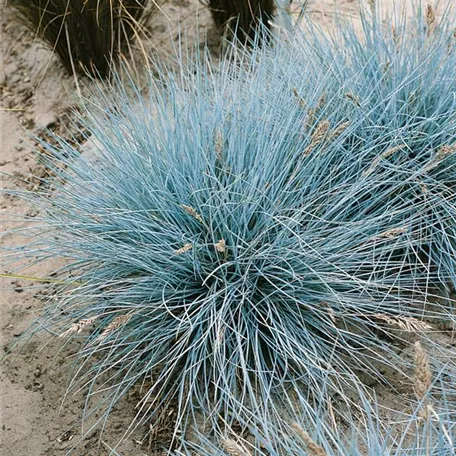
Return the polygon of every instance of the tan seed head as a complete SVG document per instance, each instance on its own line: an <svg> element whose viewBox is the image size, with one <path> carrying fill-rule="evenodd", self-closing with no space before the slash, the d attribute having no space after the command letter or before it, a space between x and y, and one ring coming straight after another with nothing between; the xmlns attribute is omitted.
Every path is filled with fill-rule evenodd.
<svg viewBox="0 0 456 456"><path fill-rule="evenodd" d="M100 342L110 335L110 334L126 324L131 318L133 314L126 314L124 315L120 315L113 319L104 330L101 335L97 338L97 342Z"/></svg>
<svg viewBox="0 0 456 456"><path fill-rule="evenodd" d="M224 438L226 439L222 439L222 444L225 450L229 455L234 456L252 456L251 452L246 449L240 444L234 440L230 438Z"/></svg>
<svg viewBox="0 0 456 456"><path fill-rule="evenodd" d="M224 239L220 239L215 245L215 248L217 252L223 253L226 252L226 243Z"/></svg>
<svg viewBox="0 0 456 456"><path fill-rule="evenodd" d="M307 454L310 456L328 456L325 450L313 440L310 436L297 422L291 425L296 432L298 436L303 442L306 446Z"/></svg>
<svg viewBox="0 0 456 456"><path fill-rule="evenodd" d="M202 219L201 215L199 215L195 209L190 206L186 205L182 204L184 205L181 205L182 209L188 214L192 216L194 218L201 223L203 223L203 219Z"/></svg>
<svg viewBox="0 0 456 456"><path fill-rule="evenodd" d="M423 349L420 342L418 340L415 344L415 392L419 400L424 400L430 390L432 381L432 376L430 368L429 360L427 354Z"/></svg>
<svg viewBox="0 0 456 456"><path fill-rule="evenodd" d="M426 10L426 23L428 27L428 35L432 33L435 27L436 19L436 13L432 5L428 3Z"/></svg>
<svg viewBox="0 0 456 456"><path fill-rule="evenodd" d="M191 243L186 243L184 246L179 249L178 249L173 252L177 255L180 255L185 253L192 249L192 247L193 247Z"/></svg>
<svg viewBox="0 0 456 456"><path fill-rule="evenodd" d="M90 318L81 320L77 322L72 325L63 333L58 336L59 337L66 337L74 334L79 333L86 327L92 324L98 317L99 316L95 316Z"/></svg>
<svg viewBox="0 0 456 456"><path fill-rule="evenodd" d="M347 99L354 103L358 108L359 106L360 108L361 104L360 100L358 96L350 92L347 92L346 95Z"/></svg>

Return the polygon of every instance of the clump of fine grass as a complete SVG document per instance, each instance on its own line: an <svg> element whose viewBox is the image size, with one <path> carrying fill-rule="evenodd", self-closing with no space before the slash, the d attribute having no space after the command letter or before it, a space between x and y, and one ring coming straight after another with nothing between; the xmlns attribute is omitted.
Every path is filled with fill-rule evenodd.
<svg viewBox="0 0 456 456"><path fill-rule="evenodd" d="M139 88L114 83L84 107L83 122L98 145L94 160L83 157L69 144L59 141L62 153L45 144L65 165L57 168L52 201L42 194L35 199L43 217L29 254L63 258L68 265L59 273L66 286L38 324L54 333L83 339L72 387L89 386L92 404L84 416L102 424L121 397L145 379L153 379L138 407L138 417L126 433L144 420L154 421L160 409L172 405L177 412L175 441L202 420L217 436L241 423L270 454L281 454L283 435L289 430L287 408L296 407L294 422L306 423L307 445L331 454L332 447L345 448L320 412L336 397L332 421L342 420L359 399L369 396L358 375L365 372L386 383L385 366L404 378L412 364L400 356L394 342L410 345L409 334L429 340L428 332L443 319L454 320L450 301L438 301L435 288L453 280L455 221L454 155L447 150L455 133L456 103L446 96L456 90L453 75L456 52L447 46L447 30L433 39L421 27L412 47L398 57L409 65L390 68L392 80L368 68L384 51L399 52L396 45L378 29L373 41L361 48L350 33L339 56L330 41L316 59L323 43L297 35L270 47L235 53L215 72L203 65L189 66L162 86L151 79L147 101ZM424 68L418 63L418 54L441 64ZM292 437L289 454L299 454ZM384 75L384 65L373 67ZM380 79L373 85L369 73ZM382 449L383 442L371 446Z"/></svg>
<svg viewBox="0 0 456 456"><path fill-rule="evenodd" d="M11 0L10 4L17 10L25 23L38 37L43 39L59 57L62 63L68 72L87 72L94 76L104 77L109 74L113 59L117 57L129 47L131 41L138 33L140 20L144 13L148 0Z"/></svg>

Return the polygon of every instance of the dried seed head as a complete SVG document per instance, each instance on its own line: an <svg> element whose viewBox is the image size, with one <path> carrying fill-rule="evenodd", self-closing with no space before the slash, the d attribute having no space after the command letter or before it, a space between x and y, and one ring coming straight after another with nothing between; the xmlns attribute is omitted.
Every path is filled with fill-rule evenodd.
<svg viewBox="0 0 456 456"><path fill-rule="evenodd" d="M67 337L76 333L80 333L84 328L92 324L99 316L95 316L90 318L81 320L75 323L69 328L64 332L57 337Z"/></svg>
<svg viewBox="0 0 456 456"><path fill-rule="evenodd" d="M395 43L396 48L398 48L400 43L400 38L395 27L394 28L394 24L392 27L391 25L391 29L394 45Z"/></svg>
<svg viewBox="0 0 456 456"><path fill-rule="evenodd" d="M382 68L381 66L383 72L386 73L388 72L391 66L391 62L389 61L387 61L382 64Z"/></svg>
<svg viewBox="0 0 456 456"><path fill-rule="evenodd" d="M215 144L214 146L216 155L219 161L222 161L223 155L223 136L220 130L218 128L215 134Z"/></svg>
<svg viewBox="0 0 456 456"><path fill-rule="evenodd" d="M382 233L377 236L378 238L382 238L391 239L396 237L402 234L408 230L408 225L404 225L405 226L390 229Z"/></svg>
<svg viewBox="0 0 456 456"><path fill-rule="evenodd" d="M435 27L436 17L436 13L432 5L428 3L426 10L426 23L428 27L428 32L427 30L428 35L432 33Z"/></svg>
<svg viewBox="0 0 456 456"><path fill-rule="evenodd" d="M315 115L324 105L326 101L326 93L323 92L316 104L315 108L309 108L307 112L307 117L305 123L308 127L312 126L315 121Z"/></svg>
<svg viewBox="0 0 456 456"><path fill-rule="evenodd" d="M456 152L456 146L452 145L453 146L446 145L444 145L440 147L435 156L435 160L441 161L451 155L455 152Z"/></svg>
<svg viewBox="0 0 456 456"><path fill-rule="evenodd" d="M225 334L226 330L226 326L224 326L217 331L217 336L214 345L214 352L218 352L219 351L223 341Z"/></svg>
<svg viewBox="0 0 456 456"><path fill-rule="evenodd" d="M317 110L322 108L326 102L326 94L327 93L323 92L318 101L316 107Z"/></svg>
<svg viewBox="0 0 456 456"><path fill-rule="evenodd" d="M203 223L203 221L202 217L198 214L196 210L190 206L186 205L181 205L182 209L188 214L192 216L194 218L201 223Z"/></svg>
<svg viewBox="0 0 456 456"><path fill-rule="evenodd" d="M310 143L304 152L304 156L308 156L316 146L324 140L330 128L330 122L325 119L318 123L311 137L311 141Z"/></svg>
<svg viewBox="0 0 456 456"><path fill-rule="evenodd" d="M332 307L326 302L321 302L317 305L322 308L327 312L329 317L333 323L336 323L336 319L334 311Z"/></svg>
<svg viewBox="0 0 456 456"><path fill-rule="evenodd" d="M292 426L296 432L298 436L303 442L306 446L308 456L328 456L325 450L313 440L307 432L297 423L293 423Z"/></svg>
<svg viewBox="0 0 456 456"><path fill-rule="evenodd" d="M381 155L382 160L391 156L398 151L403 149L406 146L402 145L398 145L388 149L384 152Z"/></svg>
<svg viewBox="0 0 456 456"><path fill-rule="evenodd" d="M217 252L223 253L226 252L226 243L224 239L220 239L215 245L215 248Z"/></svg>
<svg viewBox="0 0 456 456"><path fill-rule="evenodd" d="M292 90L295 97L297 98L299 106L302 108L303 108L307 105L306 104L303 98L299 95L298 90L294 87Z"/></svg>
<svg viewBox="0 0 456 456"><path fill-rule="evenodd" d="M179 249L178 249L173 252L177 255L180 255L185 253L192 249L192 247L193 247L191 243L186 243L184 246Z"/></svg>
<svg viewBox="0 0 456 456"><path fill-rule="evenodd" d="M341 135L351 124L352 123L348 121L340 124L331 132L330 139L335 139Z"/></svg>
<svg viewBox="0 0 456 456"><path fill-rule="evenodd" d="M321 142L324 138L326 135L330 127L330 122L326 119L319 122L315 130L312 135L312 142Z"/></svg>
<svg viewBox="0 0 456 456"><path fill-rule="evenodd" d="M375 6L376 8L375 1L376 0L367 0L368 2L368 4L373 14L375 11Z"/></svg>
<svg viewBox="0 0 456 456"><path fill-rule="evenodd" d="M133 314L127 314L123 315L120 315L113 319L104 330L101 335L97 338L96 342L100 342L110 335L113 332L124 325L131 319L132 315Z"/></svg>
<svg viewBox="0 0 456 456"><path fill-rule="evenodd" d="M427 194L428 189L426 184L417 178L415 179L420 187L421 191L425 194Z"/></svg>
<svg viewBox="0 0 456 456"><path fill-rule="evenodd" d="M456 152L456 145L444 145L439 148L435 154L425 166L423 170L428 171L434 168L439 165L442 161L451 155Z"/></svg>
<svg viewBox="0 0 456 456"><path fill-rule="evenodd" d="M426 353L423 349L420 342L418 340L415 344L415 391L417 398L421 401L425 401L426 397L430 390L432 382L432 376L428 357Z"/></svg>
<svg viewBox="0 0 456 456"><path fill-rule="evenodd" d="M225 450L229 455L234 456L252 456L250 452L241 445L234 440L230 438L224 438L226 439L222 439L222 444Z"/></svg>
<svg viewBox="0 0 456 456"><path fill-rule="evenodd" d="M400 145L389 148L378 156L374 159L371 165L367 170L363 171L362 175L365 177L370 175L376 168L381 161L391 156L396 152L403 149L406 145Z"/></svg>
<svg viewBox="0 0 456 456"><path fill-rule="evenodd" d="M308 127L312 126L315 120L315 110L310 108L309 108L307 112L307 116L305 122L305 123Z"/></svg>
<svg viewBox="0 0 456 456"><path fill-rule="evenodd" d="M359 106L360 108L361 104L360 100L358 96L350 92L348 92L345 94L347 99L354 103L358 108Z"/></svg>
<svg viewBox="0 0 456 456"><path fill-rule="evenodd" d="M423 321L417 319L413 317L409 317L398 315L374 314L373 318L383 321L392 326L396 326L405 331L412 332L419 332L432 329L431 325Z"/></svg>

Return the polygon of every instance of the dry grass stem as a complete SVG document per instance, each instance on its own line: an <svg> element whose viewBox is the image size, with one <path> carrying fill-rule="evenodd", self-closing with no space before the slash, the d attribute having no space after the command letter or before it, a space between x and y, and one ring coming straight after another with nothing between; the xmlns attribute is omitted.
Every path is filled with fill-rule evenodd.
<svg viewBox="0 0 456 456"><path fill-rule="evenodd" d="M74 334L79 333L86 327L92 324L98 317L99 316L95 316L90 318L81 320L75 323L63 333L58 336L59 337L66 337Z"/></svg>
<svg viewBox="0 0 456 456"><path fill-rule="evenodd" d="M387 61L382 64L382 70L384 73L388 73L388 70L389 72L391 66L391 62L389 61Z"/></svg>
<svg viewBox="0 0 456 456"><path fill-rule="evenodd" d="M311 127L315 121L315 110L310 108L307 112L307 116L305 121L305 125L308 127Z"/></svg>
<svg viewBox="0 0 456 456"><path fill-rule="evenodd" d="M228 454L232 456L252 456L251 452L246 449L241 445L234 440L230 438L224 438L226 439L222 439L222 443L223 447Z"/></svg>
<svg viewBox="0 0 456 456"><path fill-rule="evenodd" d="M323 120L318 123L311 137L311 141L310 143L304 152L304 155L308 157L314 148L324 140L330 128L330 122L327 120Z"/></svg>
<svg viewBox="0 0 456 456"><path fill-rule="evenodd" d="M177 255L180 255L185 253L192 249L193 247L191 243L186 243L184 246L179 249L178 249L173 252Z"/></svg>
<svg viewBox="0 0 456 456"><path fill-rule="evenodd" d="M374 314L373 318L383 321L392 326L396 326L405 331L412 332L418 332L432 329L432 326L426 322L417 319L413 317L406 317L398 315Z"/></svg>
<svg viewBox="0 0 456 456"><path fill-rule="evenodd" d="M215 245L215 248L217 252L223 253L226 252L226 242L224 239L220 239Z"/></svg>
<svg viewBox="0 0 456 456"><path fill-rule="evenodd" d="M398 151L403 149L406 146L402 145L397 145L386 150L386 151L381 154L381 158L385 159L391 156Z"/></svg>
<svg viewBox="0 0 456 456"><path fill-rule="evenodd" d="M308 456L328 456L325 450L313 440L307 432L298 424L294 423L292 426L301 440L303 441L306 446Z"/></svg>
<svg viewBox="0 0 456 456"><path fill-rule="evenodd" d="M132 315L133 314L127 314L125 315L120 315L115 318L108 325L104 330L101 335L97 338L97 342L100 342L110 335L113 332L124 325L131 319Z"/></svg>
<svg viewBox="0 0 456 456"><path fill-rule="evenodd" d="M181 205L182 209L188 214L192 216L194 218L201 223L203 223L203 219L202 219L201 215L199 215L195 209L190 206L185 205Z"/></svg>
<svg viewBox="0 0 456 456"><path fill-rule="evenodd" d="M427 194L428 190L428 188L426 184L418 179L416 179L421 190L424 194Z"/></svg>

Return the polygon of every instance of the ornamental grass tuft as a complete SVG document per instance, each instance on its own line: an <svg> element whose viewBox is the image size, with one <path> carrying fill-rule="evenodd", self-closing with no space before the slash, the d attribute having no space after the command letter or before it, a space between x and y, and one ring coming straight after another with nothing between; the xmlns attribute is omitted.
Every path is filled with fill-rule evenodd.
<svg viewBox="0 0 456 456"><path fill-rule="evenodd" d="M58 273L64 284L38 325L63 339L82 340L71 388L89 387L89 399L84 418L102 425L117 402L138 384L144 386L136 417L126 435L146 419L153 423L163 406L177 410L173 448L182 447L185 434L203 425L229 447L251 454L303 454L302 446L333 455L344 446L327 420L357 423L364 444L383 455L384 439L367 438L375 423L375 407L369 408L371 391L361 378L367 376L395 388L396 377L406 379L414 370L414 361L403 354L419 338L441 357L446 387L456 381L448 344L435 342L431 334L455 319L448 289L454 281L455 215L455 173L456 51L450 20L425 28L425 17L410 25L400 21L395 31L404 38L398 46L376 17L364 16L361 39L348 25L341 28L337 43L313 30L275 39L271 47L255 47L250 51L236 49L215 69L209 64L183 64L179 75L162 74L161 83L151 77L146 96L132 80L116 80L86 103L81 120L94 141L94 155L88 158L57 137L59 148L42 144L57 159L51 193L35 197L42 219L27 255L64 259L65 265ZM443 387L436 392L443 398L436 414L450 413L448 421L454 428L454 397L445 396ZM243 436L239 441L225 431L240 427L254 436L255 444ZM293 423L302 423L301 439L284 440ZM447 434L439 429L434 447L448 443ZM354 418L358 410L368 420L363 428Z"/></svg>

